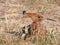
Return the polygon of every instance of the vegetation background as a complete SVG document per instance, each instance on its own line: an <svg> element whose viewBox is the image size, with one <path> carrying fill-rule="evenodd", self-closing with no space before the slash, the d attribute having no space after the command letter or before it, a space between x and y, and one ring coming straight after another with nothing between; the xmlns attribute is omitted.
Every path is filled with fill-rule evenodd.
<svg viewBox="0 0 60 45"><path fill-rule="evenodd" d="M0 45L60 45L60 0L0 0ZM22 30L21 27L21 26L23 23L22 18L23 20L22 15L22 11L25 10L28 12L31 12L40 13L44 16L43 21L41 23L43 27L43 29L44 27L46 31L45 35L41 36L44 38L41 38L41 41L37 41L39 40L37 36L38 35L33 35L32 34L31 39L30 41L28 37L26 41L25 41L19 37L21 36L19 35L16 36L14 32L14 34L11 34L6 32L11 32L15 31L16 32L20 32Z"/></svg>

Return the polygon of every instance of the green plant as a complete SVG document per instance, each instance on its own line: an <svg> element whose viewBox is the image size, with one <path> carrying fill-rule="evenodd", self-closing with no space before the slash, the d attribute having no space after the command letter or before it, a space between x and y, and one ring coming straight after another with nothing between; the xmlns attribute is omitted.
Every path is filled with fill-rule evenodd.
<svg viewBox="0 0 60 45"><path fill-rule="evenodd" d="M14 37L11 41L16 43L20 41L21 40L17 37L19 36L15 37Z"/></svg>
<svg viewBox="0 0 60 45"><path fill-rule="evenodd" d="M40 6L37 7L38 12L41 12L43 8L44 7L40 5Z"/></svg>
<svg viewBox="0 0 60 45"><path fill-rule="evenodd" d="M30 3L32 4L37 0L30 0Z"/></svg>
<svg viewBox="0 0 60 45"><path fill-rule="evenodd" d="M6 40L2 39L0 39L0 44L6 44Z"/></svg>
<svg viewBox="0 0 60 45"><path fill-rule="evenodd" d="M0 20L5 20L4 16L3 18L0 18Z"/></svg>
<svg viewBox="0 0 60 45"><path fill-rule="evenodd" d="M47 32L47 43L50 45L55 45L56 44L55 35L54 37L55 33L55 30L53 29L49 32Z"/></svg>
<svg viewBox="0 0 60 45"><path fill-rule="evenodd" d="M51 8L51 5L47 3L46 3L44 7L47 9Z"/></svg>
<svg viewBox="0 0 60 45"><path fill-rule="evenodd" d="M34 36L32 40L32 44L33 43L37 45L38 44L38 40L37 36Z"/></svg>

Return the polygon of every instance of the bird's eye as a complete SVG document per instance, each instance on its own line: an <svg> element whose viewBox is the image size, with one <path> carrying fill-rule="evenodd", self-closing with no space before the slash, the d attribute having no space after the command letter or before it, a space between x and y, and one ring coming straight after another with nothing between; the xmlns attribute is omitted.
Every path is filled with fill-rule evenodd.
<svg viewBox="0 0 60 45"><path fill-rule="evenodd" d="M37 17L40 18L40 16Z"/></svg>

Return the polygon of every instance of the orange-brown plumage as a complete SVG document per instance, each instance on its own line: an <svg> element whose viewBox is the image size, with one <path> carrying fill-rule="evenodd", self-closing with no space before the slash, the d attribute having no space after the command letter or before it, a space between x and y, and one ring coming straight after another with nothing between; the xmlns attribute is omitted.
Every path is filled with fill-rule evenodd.
<svg viewBox="0 0 60 45"><path fill-rule="evenodd" d="M37 14L39 13L26 13L26 16L32 19L34 23L36 21L41 21L43 19L43 15L41 13ZM39 17L40 17L40 18L39 19Z"/></svg>
<svg viewBox="0 0 60 45"><path fill-rule="evenodd" d="M25 13L25 15L33 20L33 23L30 25L32 30L31 30L33 35L37 35L39 40L43 37L40 36L45 34L45 32L44 28L41 24L42 19L43 21L43 15L40 13L33 13L27 12L29 13Z"/></svg>
<svg viewBox="0 0 60 45"><path fill-rule="evenodd" d="M31 27L34 29L37 27L38 21L40 24L43 19L43 15L41 13L37 14L39 13L26 13L26 16L32 19L33 20L33 24L32 22Z"/></svg>
<svg viewBox="0 0 60 45"><path fill-rule="evenodd" d="M42 26L41 21L43 21L43 15L40 13L26 13L26 16L30 17L31 19L32 17L33 23L31 24L32 32L33 34L38 36L38 39L41 40L41 39L45 34L45 28Z"/></svg>

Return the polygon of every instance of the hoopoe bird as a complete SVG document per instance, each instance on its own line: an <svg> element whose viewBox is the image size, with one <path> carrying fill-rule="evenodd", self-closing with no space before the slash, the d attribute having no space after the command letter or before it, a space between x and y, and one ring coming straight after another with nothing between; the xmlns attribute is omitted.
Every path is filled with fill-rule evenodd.
<svg viewBox="0 0 60 45"><path fill-rule="evenodd" d="M42 14L34 13L28 13L30 12L26 13L26 11L23 11L23 15L28 17L32 19L33 21L33 23L32 24L28 26L23 28L23 31L22 38L23 36L25 41L27 34L31 35L31 29L32 27L34 31L35 30L37 26L37 23L42 21L43 17ZM27 29L26 30L26 28L27 28Z"/></svg>

